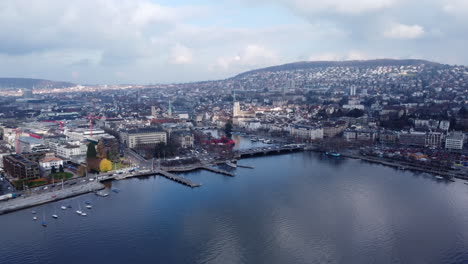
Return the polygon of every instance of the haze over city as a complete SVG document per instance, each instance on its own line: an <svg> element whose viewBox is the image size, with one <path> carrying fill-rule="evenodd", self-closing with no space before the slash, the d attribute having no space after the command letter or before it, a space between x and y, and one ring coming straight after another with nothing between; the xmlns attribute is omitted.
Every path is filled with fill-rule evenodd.
<svg viewBox="0 0 468 264"><path fill-rule="evenodd" d="M0 2L0 33L4 36L0 44L0 70L2 77L26 77L68 81L81 84L123 84L174 83L228 78L247 70L291 62L314 60L355 60L381 58L416 58L451 64L468 64L468 55L464 51L468 38L468 2L463 0L428 0L423 2L416 0L361 0L357 1L339 0L276 0L270 1L258 0L184 1L124 0L120 1L100 0L67 1L55 0L31 1L21 0L8 0Z"/></svg>

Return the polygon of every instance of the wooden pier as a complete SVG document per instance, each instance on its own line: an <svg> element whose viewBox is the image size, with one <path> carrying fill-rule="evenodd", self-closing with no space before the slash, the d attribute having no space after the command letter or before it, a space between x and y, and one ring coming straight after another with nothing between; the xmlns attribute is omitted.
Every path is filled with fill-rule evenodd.
<svg viewBox="0 0 468 264"><path fill-rule="evenodd" d="M162 176L168 179L184 185L188 186L192 188L199 187L201 186L201 184L195 183L183 177L170 173L165 171L159 170L154 173Z"/></svg>
<svg viewBox="0 0 468 264"><path fill-rule="evenodd" d="M237 164L237 167L243 168L254 169L254 167L253 166L241 165Z"/></svg>
<svg viewBox="0 0 468 264"><path fill-rule="evenodd" d="M203 166L199 168L202 169L216 173L232 177L236 176L232 173L222 170L207 166Z"/></svg>

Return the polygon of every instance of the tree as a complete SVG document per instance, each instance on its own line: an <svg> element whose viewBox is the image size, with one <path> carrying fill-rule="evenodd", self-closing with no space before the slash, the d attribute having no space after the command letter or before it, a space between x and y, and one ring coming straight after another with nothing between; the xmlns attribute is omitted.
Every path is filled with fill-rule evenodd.
<svg viewBox="0 0 468 264"><path fill-rule="evenodd" d="M60 165L59 168L59 172L63 173L64 172L64 168L63 165Z"/></svg>
<svg viewBox="0 0 468 264"><path fill-rule="evenodd" d="M55 166L52 166L51 169L51 173L53 174L57 173L57 170Z"/></svg>
<svg viewBox="0 0 468 264"><path fill-rule="evenodd" d="M91 142L88 145L87 152L86 154L87 158L96 158L97 156L97 152L95 146L95 144Z"/></svg>
<svg viewBox="0 0 468 264"><path fill-rule="evenodd" d="M227 137L230 138L232 137L232 131L233 127L232 120L229 120L225 125L224 131Z"/></svg>
<svg viewBox="0 0 468 264"><path fill-rule="evenodd" d="M99 169L102 173L103 172L107 172L112 170L112 162L107 159L104 159L100 162Z"/></svg>
<svg viewBox="0 0 468 264"><path fill-rule="evenodd" d="M354 109L350 111L346 114L347 116L356 118L361 117L364 115L364 111L360 109Z"/></svg>

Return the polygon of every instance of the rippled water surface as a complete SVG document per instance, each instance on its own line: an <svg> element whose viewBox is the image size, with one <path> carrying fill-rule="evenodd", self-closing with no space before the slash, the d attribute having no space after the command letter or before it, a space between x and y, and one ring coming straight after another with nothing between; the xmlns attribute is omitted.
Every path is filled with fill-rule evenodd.
<svg viewBox="0 0 468 264"><path fill-rule="evenodd" d="M459 181L452 183L435 180L433 176L397 170L356 160L328 158L316 153L296 153L240 160L239 164L254 165L255 169L234 169L236 177L232 178L203 171L184 174L195 182L204 184L201 188L191 189L159 177L153 177L112 182L112 186L122 190L104 198L90 194L51 204L0 216L0 263L249 263L468 263L468 186ZM94 204L87 217L80 217L73 212L79 203L83 207L87 199ZM31 210L37 210L40 220L44 214L49 225L46 229L32 219ZM62 211L59 207L63 204L73 205L73 210ZM55 211L61 216L57 221L50 217Z"/></svg>

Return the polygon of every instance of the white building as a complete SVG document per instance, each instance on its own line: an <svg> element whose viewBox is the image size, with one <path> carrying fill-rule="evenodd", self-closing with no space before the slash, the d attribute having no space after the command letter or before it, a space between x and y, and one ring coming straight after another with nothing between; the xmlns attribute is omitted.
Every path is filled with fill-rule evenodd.
<svg viewBox="0 0 468 264"><path fill-rule="evenodd" d="M323 139L323 128L321 127L310 126L302 125L293 125L289 126L289 132L291 136L297 137L308 140L312 140Z"/></svg>
<svg viewBox="0 0 468 264"><path fill-rule="evenodd" d="M138 146L154 146L161 142L167 144L167 132L163 131L156 128L150 128L142 128L122 131L121 134L122 141L130 148L134 148Z"/></svg>
<svg viewBox="0 0 468 264"><path fill-rule="evenodd" d="M60 166L63 166L63 160L57 157L52 153L47 153L45 157L39 161L39 163L40 167L46 170L49 170L53 168L51 167L55 167L58 170Z"/></svg>
<svg viewBox="0 0 468 264"><path fill-rule="evenodd" d="M446 149L455 150L462 150L463 148L465 135L461 132L453 132L446 137L445 146Z"/></svg>

